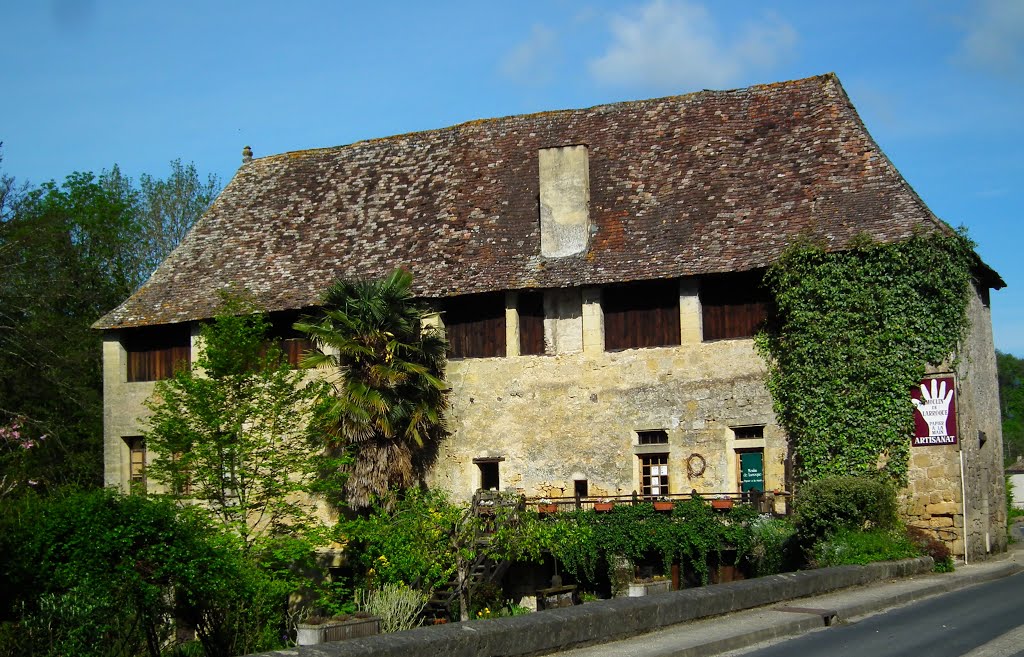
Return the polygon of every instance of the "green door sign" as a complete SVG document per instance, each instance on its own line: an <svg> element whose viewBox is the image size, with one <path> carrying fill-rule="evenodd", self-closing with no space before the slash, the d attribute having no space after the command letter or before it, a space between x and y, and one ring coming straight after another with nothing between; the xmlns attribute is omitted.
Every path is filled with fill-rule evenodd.
<svg viewBox="0 0 1024 657"><path fill-rule="evenodd" d="M740 467L741 479L740 486L741 492L746 492L756 490L764 492L763 452L740 452Z"/></svg>

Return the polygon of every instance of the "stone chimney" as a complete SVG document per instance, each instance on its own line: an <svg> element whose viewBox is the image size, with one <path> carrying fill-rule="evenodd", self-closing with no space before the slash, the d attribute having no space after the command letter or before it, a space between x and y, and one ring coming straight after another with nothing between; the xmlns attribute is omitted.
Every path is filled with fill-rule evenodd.
<svg viewBox="0 0 1024 657"><path fill-rule="evenodd" d="M250 163L253 159L253 153L251 147L247 145L243 149L242 153L243 157L242 161L243 165Z"/></svg>

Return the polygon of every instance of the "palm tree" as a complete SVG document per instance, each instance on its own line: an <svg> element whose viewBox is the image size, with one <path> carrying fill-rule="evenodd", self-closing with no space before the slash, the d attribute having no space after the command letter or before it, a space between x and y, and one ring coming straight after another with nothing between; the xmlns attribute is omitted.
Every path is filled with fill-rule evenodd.
<svg viewBox="0 0 1024 657"><path fill-rule="evenodd" d="M323 433L328 449L353 457L342 466L346 476L344 499L354 509L369 507L371 500L393 488L407 488L421 478L440 441L448 434L443 414L447 403L447 387L442 378L447 344L438 332L422 324L426 308L415 300L411 291L412 275L400 268L382 280L339 280L325 292L321 314L299 321L295 327L309 335L317 349L303 358L303 366L330 370L330 389L319 405L313 425Z"/></svg>

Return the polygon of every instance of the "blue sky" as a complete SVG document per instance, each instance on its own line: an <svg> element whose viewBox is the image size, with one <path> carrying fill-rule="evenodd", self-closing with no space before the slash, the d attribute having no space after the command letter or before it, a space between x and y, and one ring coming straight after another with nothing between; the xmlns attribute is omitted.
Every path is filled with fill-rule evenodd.
<svg viewBox="0 0 1024 657"><path fill-rule="evenodd" d="M256 156L452 125L467 120L770 82L836 71L877 142L937 215L954 225L967 225L981 255L1010 285L992 296L996 348L1024 357L1024 257L1020 254L1024 126L1024 0L815 2L747 0L719 2L689 0L458 2L173 2L44 0L4 3L0 9L5 34L0 43L0 132L6 173L36 184L79 170L98 171L118 164L127 175L167 175L169 160L179 158L228 181L240 163L242 146L251 145Z"/></svg>

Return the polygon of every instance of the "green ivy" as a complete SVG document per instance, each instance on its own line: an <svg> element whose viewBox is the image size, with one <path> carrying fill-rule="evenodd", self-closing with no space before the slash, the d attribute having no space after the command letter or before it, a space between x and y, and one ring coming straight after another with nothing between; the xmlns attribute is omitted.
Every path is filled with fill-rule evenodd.
<svg viewBox="0 0 1024 657"><path fill-rule="evenodd" d="M739 505L724 513L714 512L706 501L696 497L690 500L677 502L672 513L657 512L649 502L630 505L616 505L610 512L578 511L558 514L557 518L548 520L556 539L548 546L566 571L592 580L598 558L603 555L610 567L616 557L622 557L634 563L653 553L661 556L666 572L674 561L689 564L706 585L710 576L709 557L716 554L720 559L723 548L735 549L735 564L749 552L751 544L750 522L758 515L752 507Z"/></svg>
<svg viewBox="0 0 1024 657"><path fill-rule="evenodd" d="M816 244L794 244L766 274L765 284L775 298L776 310L765 331L758 335L755 343L768 365L767 383L778 419L790 439L801 481L833 475L875 475L880 471L899 484L906 481L913 414L909 391L924 376L926 364L938 365L951 357L968 328L967 303L972 277L973 245L962 232L916 235L905 241L882 245L864 239L847 252L827 252Z"/></svg>

